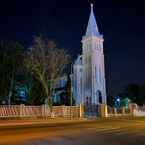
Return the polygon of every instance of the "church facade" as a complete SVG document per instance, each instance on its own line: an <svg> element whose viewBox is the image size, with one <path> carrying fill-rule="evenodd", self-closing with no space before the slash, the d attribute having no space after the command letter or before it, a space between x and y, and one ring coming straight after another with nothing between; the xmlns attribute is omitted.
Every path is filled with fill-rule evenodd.
<svg viewBox="0 0 145 145"><path fill-rule="evenodd" d="M85 36L82 37L82 54L78 56L78 57L73 66L73 94L75 98L76 102L76 104L85 103L98 104L102 103L106 104L106 92L105 77L104 60L103 45L103 41L104 41L103 37L99 32L99 31L94 14L93 10L93 6L91 3L91 11Z"/></svg>

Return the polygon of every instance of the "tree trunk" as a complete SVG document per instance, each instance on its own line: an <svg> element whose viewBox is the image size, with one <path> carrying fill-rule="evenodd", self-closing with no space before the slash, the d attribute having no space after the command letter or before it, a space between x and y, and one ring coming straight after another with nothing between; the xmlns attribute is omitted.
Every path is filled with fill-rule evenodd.
<svg viewBox="0 0 145 145"><path fill-rule="evenodd" d="M8 105L11 105L11 100L13 88L14 82L14 71L13 71L10 83L10 87L8 95Z"/></svg>
<svg viewBox="0 0 145 145"><path fill-rule="evenodd" d="M41 83L45 90L46 96L48 100L48 104L50 109L51 112L52 110L52 105L51 101L52 103L51 96L51 92L48 87L48 83L41 77ZM51 85L50 84L50 86L51 86Z"/></svg>

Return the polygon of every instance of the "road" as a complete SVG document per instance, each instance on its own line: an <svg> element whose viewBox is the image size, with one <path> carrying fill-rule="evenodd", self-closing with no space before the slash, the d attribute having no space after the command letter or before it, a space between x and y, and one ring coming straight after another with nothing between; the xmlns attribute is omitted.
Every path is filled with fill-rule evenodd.
<svg viewBox="0 0 145 145"><path fill-rule="evenodd" d="M104 120L86 121L68 122L67 124L66 122L62 123L44 123L46 124L41 123L30 125L25 125L21 126L21 125L14 126L0 127L0 145L145 145L145 118L138 118L134 119L130 118L125 118L123 119L108 119Z"/></svg>

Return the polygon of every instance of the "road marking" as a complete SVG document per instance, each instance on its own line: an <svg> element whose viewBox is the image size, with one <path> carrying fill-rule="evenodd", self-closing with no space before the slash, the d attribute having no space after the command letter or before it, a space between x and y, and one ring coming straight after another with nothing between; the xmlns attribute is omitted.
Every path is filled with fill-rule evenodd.
<svg viewBox="0 0 145 145"><path fill-rule="evenodd" d="M117 134L115 135L119 134L117 135L126 134L128 130L129 129L117 127L115 128L100 128L96 130L97 133L110 134Z"/></svg>
<svg viewBox="0 0 145 145"><path fill-rule="evenodd" d="M97 131L97 133L112 134L117 136L124 135L130 135L135 137L136 136L145 136L145 133L144 135L141 131L137 130L131 130L128 128L112 128L110 129L104 129Z"/></svg>
<svg viewBox="0 0 145 145"><path fill-rule="evenodd" d="M95 131L111 131L121 129L120 127L114 127L108 128L104 127L106 128L99 128Z"/></svg>

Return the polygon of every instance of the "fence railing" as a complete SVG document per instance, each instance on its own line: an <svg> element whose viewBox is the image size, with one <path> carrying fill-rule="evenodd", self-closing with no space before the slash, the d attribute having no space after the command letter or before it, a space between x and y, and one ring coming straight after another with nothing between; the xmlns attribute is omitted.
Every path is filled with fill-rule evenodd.
<svg viewBox="0 0 145 145"><path fill-rule="evenodd" d="M107 106L107 114L108 112L107 116L109 117L113 117L126 116L131 115L131 113L130 108L127 108L127 109L123 107L119 108L118 108Z"/></svg>
<svg viewBox="0 0 145 145"><path fill-rule="evenodd" d="M22 104L23 105L0 105L0 118L9 117L66 117L66 118L70 117L74 118L83 117L87 117L86 113L92 112L90 114L93 116L98 116L98 113L100 117L115 117L132 115L133 116L145 116L145 107L140 107L133 103L131 104L130 104L128 109L122 108L117 109L117 108L112 107L108 106L105 104L101 104L97 107L96 107L89 109L84 106L85 105L75 106L53 106L51 110L50 110L49 106L45 105L37 106L26 106Z"/></svg>
<svg viewBox="0 0 145 145"><path fill-rule="evenodd" d="M17 105L0 105L0 118L5 117L79 117L81 116L80 112L81 114L81 107L79 106L54 106L53 105L52 110L51 112L49 106L45 105L39 106L33 106Z"/></svg>
<svg viewBox="0 0 145 145"><path fill-rule="evenodd" d="M145 106L143 105L144 106L139 106L136 104L134 104L133 113L132 111L133 116L139 117L143 116L141 117L145 116Z"/></svg>

